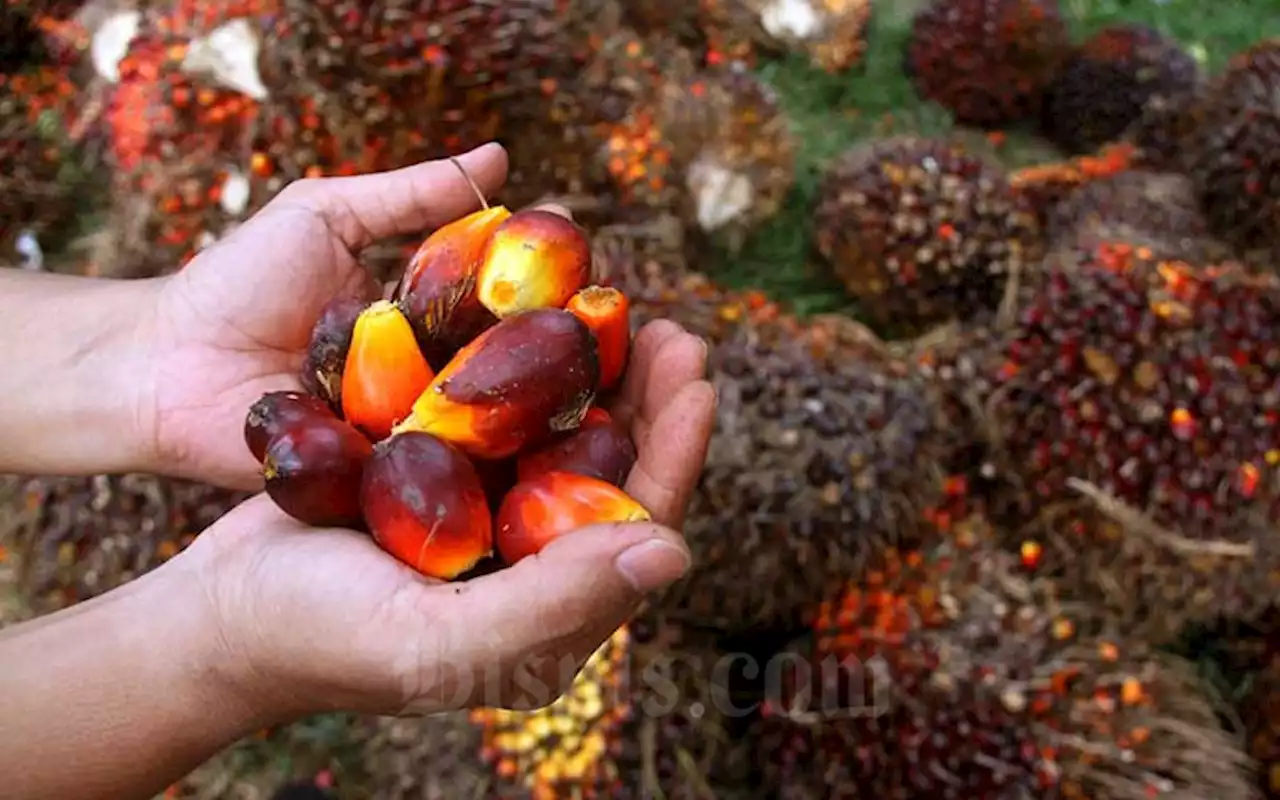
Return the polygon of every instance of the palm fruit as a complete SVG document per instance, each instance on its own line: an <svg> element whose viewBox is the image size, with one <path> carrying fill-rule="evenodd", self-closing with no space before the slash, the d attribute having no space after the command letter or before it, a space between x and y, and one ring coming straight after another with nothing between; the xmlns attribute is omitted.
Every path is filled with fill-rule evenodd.
<svg viewBox="0 0 1280 800"><path fill-rule="evenodd" d="M815 217L817 248L873 321L917 331L952 317L967 320L981 317L994 309L1003 297L1008 278L1034 262L1042 250L1040 226L1029 201L1014 191L1006 175L997 167L967 153L959 144L911 137L896 137L853 149L831 167L824 180Z"/></svg>
<svg viewBox="0 0 1280 800"><path fill-rule="evenodd" d="M1175 634L1185 623L1225 616L1249 621L1265 610L1274 598L1280 554L1272 528L1280 518L1280 416L1275 385L1280 376L1280 352L1271 333L1279 322L1280 284L1272 276L1252 276L1235 263L1200 267L1158 259L1145 248L1120 243L1047 264L1044 273L1024 286L1010 325L969 358L991 395L978 403L997 437L996 470L1010 477L1010 490L994 504L1023 524L1012 546L1043 551L1043 571L1060 574L1079 596L1088 596L1155 640Z"/></svg>
<svg viewBox="0 0 1280 800"><path fill-rule="evenodd" d="M915 17L906 50L906 71L919 94L951 111L959 123L993 127L1033 117L1040 108L1044 89L1058 72L1070 49L1069 33L1056 0L933 0Z"/></svg>
<svg viewBox="0 0 1280 800"><path fill-rule="evenodd" d="M32 70L10 75L0 74L0 261L39 267L44 263L42 246L48 246L73 221L79 202L83 201L87 163L81 161L75 130L77 121L76 88L56 67L38 67Z"/></svg>
<svg viewBox="0 0 1280 800"><path fill-rule="evenodd" d="M926 509L942 500L937 464L948 446L940 418L924 382L903 364L885 354L879 342L862 327L841 318L820 318L807 324L787 315L758 293L737 294L721 291L694 273L670 283L623 287L631 300L637 323L656 318L671 319L710 344L708 368L719 397L715 427L704 468L683 530L693 554L694 571L667 594L668 606L692 622L735 633L754 628L794 626L835 582L849 575L872 543L884 540L912 540L928 530L921 519Z"/></svg>
<svg viewBox="0 0 1280 800"><path fill-rule="evenodd" d="M1208 89L1202 113L1188 145L1189 168L1203 206L1216 232L1241 250L1257 249L1280 257L1280 102L1275 98L1280 90L1280 37L1262 41L1234 57Z"/></svg>
<svg viewBox="0 0 1280 800"><path fill-rule="evenodd" d="M46 613L97 596L144 573L180 552L204 529L248 496L193 482L138 475L22 478L17 524L0 532L0 545L18 564L18 591L35 613Z"/></svg>
<svg viewBox="0 0 1280 800"><path fill-rule="evenodd" d="M703 72L687 83L677 85L676 98L669 108L665 125L677 155L687 149L682 188L686 195L682 209L692 226L704 233L725 236L736 248L749 232L778 213L794 183L797 140L789 119L785 116L774 88L746 71L731 69ZM696 146L690 149L682 142L695 142Z"/></svg>
<svg viewBox="0 0 1280 800"><path fill-rule="evenodd" d="M735 60L754 63L757 49L772 53L795 52L804 54L815 68L833 73L849 70L860 62L866 47L866 29L872 10L872 0L798 0L794 2L778 2L774 0L701 0L701 23L710 46L709 64Z"/></svg>
<svg viewBox="0 0 1280 800"><path fill-rule="evenodd" d="M1247 738L1247 751L1256 764L1260 788L1264 797L1271 799L1280 796L1280 660L1274 656L1254 678L1250 691L1239 707Z"/></svg>
<svg viewBox="0 0 1280 800"><path fill-rule="evenodd" d="M866 575L824 604L816 620L809 658L779 682L781 689L766 705L758 740L765 795L790 799L874 797L892 800L990 800L1035 797L1100 797L1128 800L1157 797L1216 797L1243 800L1252 796L1246 758L1217 720L1213 700L1188 666L1151 650L1139 640L1085 633L1092 625L1073 605L1063 606L1050 587L1024 580L1013 560L983 543L982 521L966 520L964 534L931 551L884 550Z"/></svg>
<svg viewBox="0 0 1280 800"><path fill-rule="evenodd" d="M1189 180L1182 175L1133 170L1092 181L1071 192L1049 210L1046 230L1053 247L1087 250L1108 242L1122 242L1150 248L1159 258L1201 262L1226 256L1226 247L1213 239Z"/></svg>
<svg viewBox="0 0 1280 800"><path fill-rule="evenodd" d="M742 765L733 758L738 749L727 735L728 716L734 712L722 656L702 643L684 641L684 634L669 626L637 620L637 630L622 626L596 651L577 674L568 690L548 706L541 695L530 699L545 706L531 712L484 708L473 711L472 720L483 732L482 756L492 767L504 786L515 787L532 798L581 797L624 799L662 796L678 800L691 800L735 785Z"/></svg>
<svg viewBox="0 0 1280 800"><path fill-rule="evenodd" d="M1117 139L1141 119L1145 106L1152 101L1167 103L1194 91L1199 78L1199 66L1195 59L1175 41L1147 26L1121 23L1103 28L1079 45L1047 88L1041 123L1049 138L1069 153L1087 153Z"/></svg>
<svg viewBox="0 0 1280 800"><path fill-rule="evenodd" d="M1137 148L1131 142L1106 145L1096 153L1063 161L1030 165L1010 173L1009 181L1017 193L1026 198L1042 222L1046 221L1053 207L1079 188L1095 181L1103 180L1133 168L1139 155Z"/></svg>

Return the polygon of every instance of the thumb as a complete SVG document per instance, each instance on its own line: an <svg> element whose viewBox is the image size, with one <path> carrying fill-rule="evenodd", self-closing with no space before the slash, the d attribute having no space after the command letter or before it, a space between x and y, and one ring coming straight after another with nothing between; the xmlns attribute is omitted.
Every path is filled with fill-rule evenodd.
<svg viewBox="0 0 1280 800"><path fill-rule="evenodd" d="M467 687L447 686L454 704L515 708L540 707L554 701L590 655L615 631L627 622L647 593L664 588L685 574L692 560L682 538L672 530L647 522L590 526L558 538L542 550L507 569L463 584L443 593L444 615L470 634L454 639L455 677L469 680ZM418 703L434 706L441 698L418 698Z"/></svg>

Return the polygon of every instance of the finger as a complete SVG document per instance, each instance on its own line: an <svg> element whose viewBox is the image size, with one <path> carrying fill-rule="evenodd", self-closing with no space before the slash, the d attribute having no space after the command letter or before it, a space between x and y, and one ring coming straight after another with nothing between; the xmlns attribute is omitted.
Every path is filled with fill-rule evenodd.
<svg viewBox="0 0 1280 800"><path fill-rule="evenodd" d="M486 196L497 190L506 179L508 164L506 151L498 143L490 143L457 157L458 165L447 159L435 160L391 171L358 176L301 180L290 185L271 202L279 207L304 207L320 215L331 229L353 253L379 240L394 235L414 233L440 226L480 207L480 201L471 182Z"/></svg>
<svg viewBox="0 0 1280 800"><path fill-rule="evenodd" d="M665 406L654 422L647 446L638 446L638 459L629 476L624 489L647 509L656 521L678 529L682 525L690 499L704 466L714 422L716 399L714 388L706 381L698 380L683 387Z"/></svg>
<svg viewBox="0 0 1280 800"><path fill-rule="evenodd" d="M446 649L453 657L452 674L438 673L433 683L438 696L421 698L416 703L429 707L448 705L537 707L553 701L578 668L610 634L627 621L647 593L661 589L683 576L690 564L690 554L677 533L649 523L590 526L559 538L539 552L500 572L445 588L438 602L439 618L451 622ZM469 685L458 686L456 680L467 680Z"/></svg>
<svg viewBox="0 0 1280 800"><path fill-rule="evenodd" d="M658 349L653 361L638 411L632 419L631 430L637 447L643 449L650 436L651 429L665 407L686 385L706 378L707 347L699 337L686 333L682 333L665 341Z"/></svg>
<svg viewBox="0 0 1280 800"><path fill-rule="evenodd" d="M635 415L639 412L657 353L663 343L681 333L683 329L673 321L659 318L643 326L635 336L626 375L611 412L616 421L625 428L630 429Z"/></svg>
<svg viewBox="0 0 1280 800"><path fill-rule="evenodd" d="M574 219L573 215L570 209L562 205L554 203L545 203L534 208L556 214L570 220Z"/></svg>

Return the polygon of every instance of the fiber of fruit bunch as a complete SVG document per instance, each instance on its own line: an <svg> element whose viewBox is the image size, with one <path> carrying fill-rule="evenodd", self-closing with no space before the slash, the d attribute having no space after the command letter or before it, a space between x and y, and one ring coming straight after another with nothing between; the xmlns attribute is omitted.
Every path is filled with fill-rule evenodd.
<svg viewBox="0 0 1280 800"><path fill-rule="evenodd" d="M909 541L929 530L922 520L927 508L942 501L938 462L946 448L945 432L924 382L884 352L873 335L851 321L826 317L807 324L785 315L761 295L724 292L693 273L672 283L626 288L638 321L668 317L710 343L709 368L720 399L708 457L683 531L694 555L695 570L666 595L666 606L685 620L731 632L796 625L832 585L850 575L870 547L884 541Z"/></svg>
<svg viewBox="0 0 1280 800"><path fill-rule="evenodd" d="M1087 153L1117 139L1141 119L1145 107L1151 102L1167 103L1195 91L1200 75L1197 61L1175 41L1146 26L1127 24L1103 28L1079 45L1048 87L1042 115L1042 126L1051 140L1070 153Z"/></svg>
<svg viewBox="0 0 1280 800"><path fill-rule="evenodd" d="M825 175L815 216L817 249L872 321L914 332L954 317L966 322L993 311L1002 299L1008 279L1033 263L1044 250L1040 226L1030 203L1012 188L1008 178L999 168L965 152L959 144L911 137L897 137L857 147L838 160Z"/></svg>
<svg viewBox="0 0 1280 800"><path fill-rule="evenodd" d="M639 637L624 626L602 645L579 672L569 689L551 704L532 712L484 708L472 712L472 721L483 731L482 755L505 784L521 788L533 798L588 797L626 799L658 796L692 800L736 782L742 763L733 761L734 745L726 738L724 714L733 711L720 655L711 649L689 649L679 632L652 627Z"/></svg>
<svg viewBox="0 0 1280 800"><path fill-rule="evenodd" d="M907 72L920 95L948 109L960 123L994 127L1036 116L1040 108L1044 89L1056 75L1070 49L1069 33L1056 0L934 0L915 17L905 55Z"/></svg>
<svg viewBox="0 0 1280 800"><path fill-rule="evenodd" d="M1185 623L1223 615L1248 621L1271 605L1280 555L1272 529L1280 515L1276 470L1280 462L1280 400L1276 393L1280 355L1272 335L1280 302L1280 285L1271 276L1252 276L1235 264L1200 267L1156 259L1145 247L1104 245L1070 263L1053 263L1024 291L1014 321L982 359L993 394L986 407L990 430L997 432L1003 471L1017 480L1006 506L1027 524L1014 546L1043 551L1044 569L1063 573L1079 594L1092 594L1116 613L1151 627L1156 638L1176 632Z"/></svg>
<svg viewBox="0 0 1280 800"><path fill-rule="evenodd" d="M683 216L702 234L722 236L737 248L753 229L777 214L795 181L797 139L789 120L782 110L775 88L744 70L732 68L706 71L677 87L665 114L668 141L683 164Z"/></svg>
<svg viewBox="0 0 1280 800"><path fill-rule="evenodd" d="M714 55L708 62L712 64L735 60L753 63L758 50L772 53L793 52L805 55L816 69L837 73L853 68L860 62L866 47L866 29L872 10L872 0L799 0L779 2L775 0L702 0L702 22Z"/></svg>
<svg viewBox="0 0 1280 800"><path fill-rule="evenodd" d="M1262 41L1234 57L1207 90L1204 106L1189 144L1189 167L1202 203L1217 233L1242 250L1258 249L1280 257L1280 105L1275 98L1280 89L1280 37Z"/></svg>
<svg viewBox="0 0 1280 800"><path fill-rule="evenodd" d="M166 479L144 475L23 478L25 523L11 532L12 540L0 543L21 562L19 590L36 613L46 613L97 596L144 573L177 554L206 527L247 496L193 482Z"/></svg>
<svg viewBox="0 0 1280 800"><path fill-rule="evenodd" d="M1150 248L1158 258L1200 262L1227 257L1226 247L1211 236L1208 223L1200 208L1190 181L1182 175L1133 170L1097 180L1079 187L1050 209L1047 232L1053 247L1067 247L1077 253L1110 242L1122 242Z"/></svg>
<svg viewBox="0 0 1280 800"><path fill-rule="evenodd" d="M1163 797L1252 797L1246 758L1217 720L1211 698L1189 667L1154 653L1140 642L1121 637L1087 635L1074 607L1061 605L1051 589L1022 579L1014 562L982 543L984 522L969 519L969 530L935 551L883 551L875 569L824 605L816 620L810 660L766 707L757 760L764 765L766 791L786 799L877 797L898 800L1049 797L1094 797L1123 800Z"/></svg>
<svg viewBox="0 0 1280 800"><path fill-rule="evenodd" d="M555 73L560 59L571 56L573 48L559 23L557 0L434 0L428 3L388 0L372 3L343 0L282 0L282 12L264 41L264 81L280 89L277 100L314 97L317 110L335 132L354 130L383 151L388 165L401 166L427 158L463 151L493 138L499 129L499 101L537 90L544 71Z"/></svg>
<svg viewBox="0 0 1280 800"><path fill-rule="evenodd" d="M80 150L69 132L76 125L76 88L54 67L39 67L30 71L9 75L0 74L0 260L41 266L40 242L72 221L83 195L80 180L88 166L88 161L79 157Z"/></svg>
<svg viewBox="0 0 1280 800"><path fill-rule="evenodd" d="M1080 187L1096 181L1103 180L1135 167L1138 151L1134 145L1128 142L1106 145L1094 154L1075 157L1065 161L1031 165L1015 171L1009 175L1009 181L1016 191L1027 199L1038 216L1043 220L1047 219L1052 208Z"/></svg>
<svg viewBox="0 0 1280 800"><path fill-rule="evenodd" d="M1280 660L1273 657L1253 679L1252 687L1240 705L1240 712L1245 726L1247 739L1247 750L1251 758L1256 762L1260 788L1265 798L1280 798Z"/></svg>

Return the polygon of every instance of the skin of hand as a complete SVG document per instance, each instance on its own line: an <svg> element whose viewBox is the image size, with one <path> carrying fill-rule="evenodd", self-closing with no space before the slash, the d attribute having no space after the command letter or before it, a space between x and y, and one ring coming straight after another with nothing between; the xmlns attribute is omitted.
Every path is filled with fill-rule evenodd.
<svg viewBox="0 0 1280 800"><path fill-rule="evenodd" d="M441 583L423 578L354 531L310 529L282 513L262 494L232 510L180 555L132 583L63 612L0 631L0 706L8 709L0 729L0 770L19 777L18 796L140 796L158 791L225 745L261 727L332 709L382 714L422 714L472 706L539 707L554 700L593 650L633 613L645 596L684 575L691 561L678 530L703 463L714 416L715 393L705 379L706 345L671 321L656 321L638 332L627 375L612 413L631 430L640 457L624 488L649 509L655 522L596 526L569 533L513 567L465 582ZM151 322L155 349L154 401L135 412L158 471L253 487L261 480L240 435L245 408L265 390L296 387L295 373L320 308L340 290L378 294L351 255L377 238L436 226L474 209L477 201L459 171L447 162L430 162L392 173L296 183L228 238L203 253L177 276L147 285L160 301ZM506 166L502 149L491 144L459 158L486 192L502 182ZM75 715L49 712L74 707Z"/></svg>

